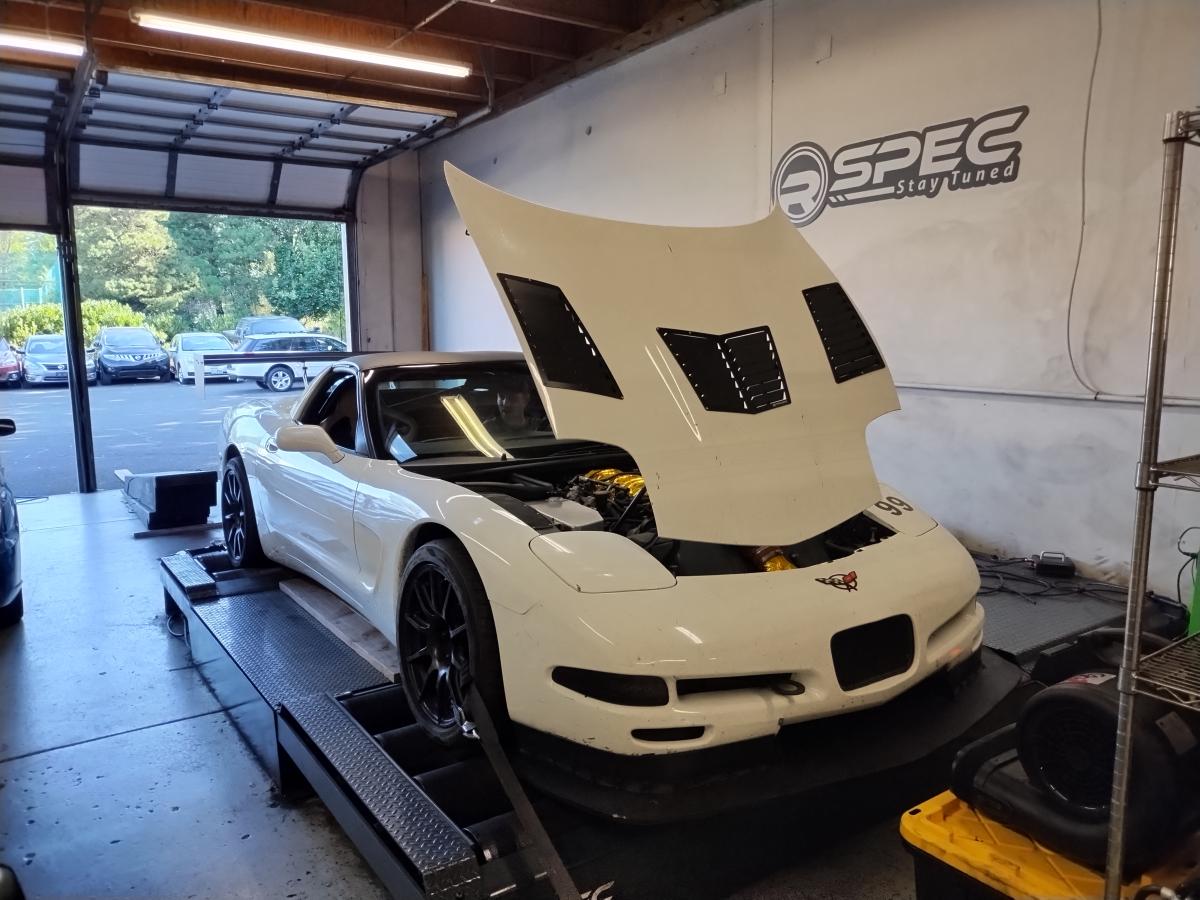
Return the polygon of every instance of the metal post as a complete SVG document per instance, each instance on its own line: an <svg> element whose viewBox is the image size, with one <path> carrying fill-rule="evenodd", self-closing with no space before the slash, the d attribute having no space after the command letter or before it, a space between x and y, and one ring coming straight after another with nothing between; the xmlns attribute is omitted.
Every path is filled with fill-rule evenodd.
<svg viewBox="0 0 1200 900"><path fill-rule="evenodd" d="M56 161L60 179L59 202L60 227L58 240L63 272L63 297L64 329L67 352L68 382L71 401L79 492L85 493L96 492L97 485L88 388L84 326L82 319L73 212L69 198L69 188L66 161L61 159Z"/></svg>
<svg viewBox="0 0 1200 900"><path fill-rule="evenodd" d="M1120 900L1124 857L1124 831L1132 754L1132 723L1135 699L1134 688L1140 657L1141 621L1146 592L1153 508L1156 485L1152 469L1158 462L1173 270L1187 113L1178 112L1168 115L1164 137L1164 154L1153 305L1150 330L1141 444L1136 479L1136 507L1122 663L1118 678L1119 701L1105 879L1105 900Z"/></svg>
<svg viewBox="0 0 1200 900"><path fill-rule="evenodd" d="M53 147L53 158L58 247L61 262L64 332L67 351L68 382L71 400L79 492L92 493L97 489L84 340L72 201L71 155L72 136L79 118L86 92L95 74L95 59L88 51L80 59L73 74L71 92L59 124Z"/></svg>

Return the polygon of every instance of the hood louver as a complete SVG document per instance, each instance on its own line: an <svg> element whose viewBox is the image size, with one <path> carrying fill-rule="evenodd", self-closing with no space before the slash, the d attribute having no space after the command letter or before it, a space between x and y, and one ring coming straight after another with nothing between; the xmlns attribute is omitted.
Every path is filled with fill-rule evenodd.
<svg viewBox="0 0 1200 900"><path fill-rule="evenodd" d="M698 396L705 409L710 411L755 414L788 404L790 400L786 382L769 327L765 326L719 335L661 328L657 330Z"/></svg>
<svg viewBox="0 0 1200 900"><path fill-rule="evenodd" d="M885 367L884 361L860 316L841 286L837 282L804 289L803 294L825 349L835 382L840 383Z"/></svg>

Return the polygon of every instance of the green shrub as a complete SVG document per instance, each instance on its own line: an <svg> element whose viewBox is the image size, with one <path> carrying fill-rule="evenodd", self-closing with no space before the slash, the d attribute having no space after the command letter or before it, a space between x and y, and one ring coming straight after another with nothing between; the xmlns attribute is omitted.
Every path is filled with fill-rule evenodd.
<svg viewBox="0 0 1200 900"><path fill-rule="evenodd" d="M56 304L37 304L11 309L0 314L0 335L16 345L22 345L30 335L62 333L64 329L61 305ZM83 301L81 308L86 343L91 343L102 326L139 326L146 325L144 314L123 303L111 300ZM165 336L161 331L152 328L161 341Z"/></svg>
<svg viewBox="0 0 1200 900"><path fill-rule="evenodd" d="M45 303L13 308L0 314L0 335L7 339L14 345L22 345L29 336L36 334L50 334L63 332L63 323L62 310L59 304Z"/></svg>

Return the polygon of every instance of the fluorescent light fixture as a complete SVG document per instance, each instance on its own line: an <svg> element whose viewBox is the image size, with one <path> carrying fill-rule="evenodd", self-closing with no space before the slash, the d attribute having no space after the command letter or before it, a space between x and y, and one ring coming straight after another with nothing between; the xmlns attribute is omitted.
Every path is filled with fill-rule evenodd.
<svg viewBox="0 0 1200 900"><path fill-rule="evenodd" d="M270 33L248 30L143 11L130 12L131 20L142 27L175 33L345 60L349 62L373 64L454 77L467 77L471 71L468 66L405 55L379 52L313 41Z"/></svg>
<svg viewBox="0 0 1200 900"><path fill-rule="evenodd" d="M79 43L26 33L0 30L0 47L10 48L77 57L82 55L84 51L84 45Z"/></svg>

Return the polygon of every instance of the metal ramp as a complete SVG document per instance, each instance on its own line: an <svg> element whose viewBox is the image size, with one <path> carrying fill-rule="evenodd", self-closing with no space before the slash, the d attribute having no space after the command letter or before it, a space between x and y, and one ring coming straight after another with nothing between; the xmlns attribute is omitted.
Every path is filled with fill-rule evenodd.
<svg viewBox="0 0 1200 900"><path fill-rule="evenodd" d="M511 766L483 717L476 718L482 740L451 749L433 743L414 722L400 687L390 681L277 587L287 570L232 570L221 547L166 556L161 563L167 613L182 622L196 667L281 790L294 797L315 791L392 896L406 900L487 898L619 900L684 896L698 900L725 898L837 834L861 829L863 809L888 817L945 785L951 757L960 744L1013 715L1020 672L987 650L975 675L956 685L925 684L884 707L786 729L779 738L745 750L766 755L734 759L726 747L673 789L656 782L650 769L605 773L581 780L550 757L563 756L561 748L534 745L518 732ZM847 805L841 826L831 825L828 809ZM671 803L684 814L659 818Z"/></svg>

